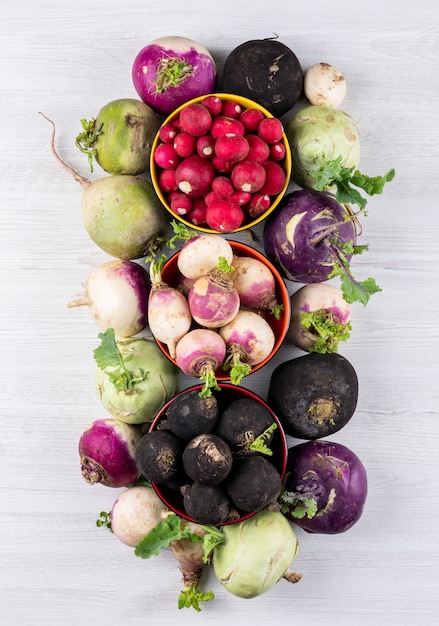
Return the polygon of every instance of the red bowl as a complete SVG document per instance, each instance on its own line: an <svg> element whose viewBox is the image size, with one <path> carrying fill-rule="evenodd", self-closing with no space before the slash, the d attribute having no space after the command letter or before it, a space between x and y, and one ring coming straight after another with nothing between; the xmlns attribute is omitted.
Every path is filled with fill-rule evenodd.
<svg viewBox="0 0 439 626"><path fill-rule="evenodd" d="M255 400L263 405L271 414L274 422L277 424L270 447L273 451L273 455L267 458L271 461L278 471L282 481L284 480L287 465L288 447L287 440L282 426L277 416L267 404L255 393L245 388L227 383L219 383L220 391L214 392L218 399L219 406L225 406L229 403L237 399L245 398ZM196 521L186 514L183 504L183 496L177 491L163 485L159 485L155 483L151 483L154 490L163 503L171 510L181 517L189 521L197 523ZM201 390L204 386L200 384L183 390L166 403L154 419L150 427L150 431L156 430L160 423L166 419L166 413L168 409L177 398L184 394L194 390ZM253 516L256 512L244 513L236 520L223 522L220 526L227 525L240 522Z"/></svg>
<svg viewBox="0 0 439 626"><path fill-rule="evenodd" d="M290 297L285 283L281 275L271 262L260 252L248 245L239 242L228 240L236 256L244 256L253 258L265 264L271 271L275 280L275 293L278 304L282 304L284 308L278 320L273 314L267 312L264 316L275 334L275 343L271 352L264 360L251 368L250 374L258 370L271 360L281 346L284 340L290 324L291 310L291 306ZM164 282L173 287L177 287L180 276L180 273L177 265L179 253L178 251L166 262L162 270L162 277ZM230 373L222 368L216 372L216 377L218 381L230 381ZM156 339L156 342L164 354L177 366L176 359L172 358L166 345Z"/></svg>

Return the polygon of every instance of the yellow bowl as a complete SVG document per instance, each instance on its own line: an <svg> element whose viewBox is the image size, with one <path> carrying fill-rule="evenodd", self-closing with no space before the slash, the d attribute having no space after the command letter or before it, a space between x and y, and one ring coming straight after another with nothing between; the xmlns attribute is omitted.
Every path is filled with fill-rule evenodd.
<svg viewBox="0 0 439 626"><path fill-rule="evenodd" d="M202 232L213 233L219 233L219 231L203 226L196 225L174 212L168 203L166 195L159 186L158 180L160 169L155 162L154 155L156 149L160 142L160 130L156 135L152 145L150 161L150 172L152 183L157 194L162 203L169 212L175 219L184 224L189 228ZM292 166L292 159L289 144L284 132L282 136L282 141L285 146L285 156L281 164L285 172L285 183L280 193L274 197L269 208L263 213L253 220L244 222L239 228L226 232L228 234L245 230L253 227L265 219L268 215L272 213L284 196L290 181ZM270 118L274 117L269 111L255 102L247 98L232 94L217 93L213 94L208 94L190 100L176 109L173 113L166 118L162 125L171 123L177 119L181 111L190 104L200 102L209 95L218 97L223 101L230 101L238 103L244 109L252 108L257 109L263 113L265 117ZM227 234L222 232L219 234Z"/></svg>

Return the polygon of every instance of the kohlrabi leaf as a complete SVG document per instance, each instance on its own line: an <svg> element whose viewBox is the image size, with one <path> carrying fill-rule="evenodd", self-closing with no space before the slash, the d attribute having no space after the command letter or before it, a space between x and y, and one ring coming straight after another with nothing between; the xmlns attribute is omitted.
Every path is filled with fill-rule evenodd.
<svg viewBox="0 0 439 626"><path fill-rule="evenodd" d="M129 389L146 378L147 373L140 371L135 374L126 368L126 363L133 358L132 354L123 357L118 346L113 328L110 328L97 336L101 339L101 344L94 350L93 354L98 367L107 374L111 382L117 390L122 390Z"/></svg>
<svg viewBox="0 0 439 626"><path fill-rule="evenodd" d="M154 555L158 555L162 549L167 548L172 541L188 538L195 542L201 539L192 532L188 526L182 526L182 520L178 515L171 513L163 520L156 525L135 547L135 555L143 559L147 559Z"/></svg>
<svg viewBox="0 0 439 626"><path fill-rule="evenodd" d="M343 204L357 204L362 211L366 208L367 200L356 188L362 189L370 196L382 193L385 183L393 180L395 174L395 170L391 169L383 176L370 177L360 172L353 167L346 167L342 165L342 158L341 154L337 159L321 163L319 167L311 172L316 181L313 188L319 191L327 190L335 186L336 189L335 196L338 201Z"/></svg>
<svg viewBox="0 0 439 626"><path fill-rule="evenodd" d="M351 303L358 301L364 305L367 304L371 295L381 291L381 288L378 286L373 278L369 278L361 282L357 281L354 277L350 269L348 258L349 255L359 254L368 249L368 245L354 245L353 242L340 242L335 240L331 242L335 261L333 269L327 278L330 279L337 276L341 278L341 289L346 302Z"/></svg>
<svg viewBox="0 0 439 626"><path fill-rule="evenodd" d="M287 512L297 519L301 519L306 516L310 519L314 517L318 510L317 500L310 493L289 492L283 492L281 496L282 510L285 514Z"/></svg>

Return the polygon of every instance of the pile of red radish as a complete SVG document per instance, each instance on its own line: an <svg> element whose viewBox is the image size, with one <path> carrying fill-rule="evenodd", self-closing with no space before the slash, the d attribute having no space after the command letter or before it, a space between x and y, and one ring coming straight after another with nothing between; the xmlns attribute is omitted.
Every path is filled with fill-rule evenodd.
<svg viewBox="0 0 439 626"><path fill-rule="evenodd" d="M195 225L209 228L220 233L233 232L262 215L269 209L273 201L285 188L287 182L287 173L284 166L286 151L282 122L277 118L265 115L257 106L245 108L238 101L213 94L198 98L183 106L161 126L152 155L152 174L169 207L174 214Z"/></svg>

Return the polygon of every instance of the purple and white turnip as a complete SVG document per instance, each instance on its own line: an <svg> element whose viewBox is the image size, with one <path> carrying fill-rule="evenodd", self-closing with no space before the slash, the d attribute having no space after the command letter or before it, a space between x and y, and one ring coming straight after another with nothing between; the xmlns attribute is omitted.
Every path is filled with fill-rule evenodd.
<svg viewBox="0 0 439 626"><path fill-rule="evenodd" d="M68 307L88 306L95 321L102 330L113 328L116 336L124 338L133 336L146 328L148 321L148 303L151 286L150 278L145 268L139 264L132 261L115 259L105 262L94 269L89 275L84 286L85 290L82 297L69 302Z"/></svg>
<svg viewBox="0 0 439 626"><path fill-rule="evenodd" d="M153 40L140 50L134 60L132 68L132 78L135 89L141 99L160 115L168 115L186 102L196 97L214 92L217 82L217 70L215 62L210 52L199 43L189 38L177 36L166 36Z"/></svg>
<svg viewBox="0 0 439 626"><path fill-rule="evenodd" d="M102 418L94 421L84 430L79 439L78 447L82 476L86 482L93 485L99 483L106 486L115 488L131 485L141 476L136 463L135 454L136 448L141 438L140 430L132 425L113 418Z"/></svg>

